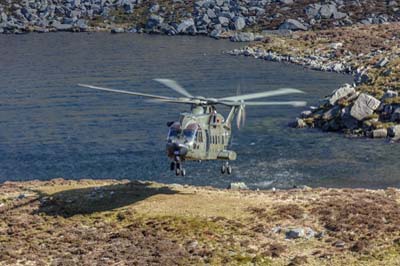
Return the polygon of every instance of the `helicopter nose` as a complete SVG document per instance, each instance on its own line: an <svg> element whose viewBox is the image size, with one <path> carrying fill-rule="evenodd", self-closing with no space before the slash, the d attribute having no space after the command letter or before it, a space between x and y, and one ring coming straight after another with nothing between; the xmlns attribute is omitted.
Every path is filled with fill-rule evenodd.
<svg viewBox="0 0 400 266"><path fill-rule="evenodd" d="M183 157L187 155L188 151L188 147L186 145L179 143L173 143L167 146L168 152L170 156L179 156Z"/></svg>

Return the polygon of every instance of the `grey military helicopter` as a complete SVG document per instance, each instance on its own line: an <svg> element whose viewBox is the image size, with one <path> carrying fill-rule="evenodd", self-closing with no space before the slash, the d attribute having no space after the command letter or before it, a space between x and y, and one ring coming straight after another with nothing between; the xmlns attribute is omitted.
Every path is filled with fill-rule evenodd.
<svg viewBox="0 0 400 266"><path fill-rule="evenodd" d="M219 98L208 98L201 96L194 96L176 82L176 81L168 79L153 79L183 96L184 97L170 97L130 91L100 87L91 85L82 84L78 84L79 86L103 91L127 94L132 95L150 98L154 101L162 103L177 103L190 105L190 111L181 113L178 121L172 121L167 123L169 130L167 138L166 150L167 156L171 159L170 170L175 172L175 174L185 176L187 172L183 166L183 161L198 161L219 160L223 161L221 168L221 173L232 174L232 168L228 161L236 160L237 156L236 152L229 149L232 138L232 123L236 115L236 123L238 128L244 125L245 119L245 106L279 106L284 105L296 107L305 106L307 102L301 101L247 101L249 100L303 92L299 90L290 88L283 88L271 91L248 94ZM231 108L225 120L223 115L217 112L216 105L225 106Z"/></svg>

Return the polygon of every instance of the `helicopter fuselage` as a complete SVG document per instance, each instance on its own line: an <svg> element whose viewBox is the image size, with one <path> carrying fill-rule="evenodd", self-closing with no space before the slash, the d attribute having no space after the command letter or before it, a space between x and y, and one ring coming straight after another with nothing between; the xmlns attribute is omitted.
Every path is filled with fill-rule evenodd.
<svg viewBox="0 0 400 266"><path fill-rule="evenodd" d="M179 162L187 160L195 160L199 161L210 160L236 160L236 153L228 149L231 139L231 121L225 121L224 117L219 112L218 114L213 106L192 108L192 112L181 113L179 121L175 122L171 122L168 135L166 148L168 157L174 161ZM235 113L235 108L230 111ZM204 108L204 112L199 109Z"/></svg>

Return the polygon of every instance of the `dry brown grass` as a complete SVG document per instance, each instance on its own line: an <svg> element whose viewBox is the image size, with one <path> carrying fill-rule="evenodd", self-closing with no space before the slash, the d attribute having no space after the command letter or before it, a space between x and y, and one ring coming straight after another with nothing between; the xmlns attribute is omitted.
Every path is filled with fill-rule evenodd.
<svg viewBox="0 0 400 266"><path fill-rule="evenodd" d="M243 265L255 263L259 265L359 265L398 265L400 246L400 192L396 189L373 191L366 190L324 189L276 191L233 191L185 186L168 186L154 183L107 180L96 181L92 180L72 181L59 179L46 182L4 183L0 188L0 194L3 205L0 209L0 265L20 264L33 262L44 265L51 263L63 265L67 263L87 265L103 263L180 265L209 263L213 265ZM308 227L321 234L321 238L285 240L285 229L297 227ZM335 247L337 241L345 241L345 247ZM23 192L27 198L16 199ZM280 226L281 231L273 231Z"/></svg>

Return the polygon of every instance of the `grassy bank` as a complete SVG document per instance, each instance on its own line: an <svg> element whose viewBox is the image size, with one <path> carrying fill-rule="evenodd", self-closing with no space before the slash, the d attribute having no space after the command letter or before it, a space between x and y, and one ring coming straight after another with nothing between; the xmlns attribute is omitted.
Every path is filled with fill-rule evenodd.
<svg viewBox="0 0 400 266"><path fill-rule="evenodd" d="M47 182L7 182L0 186L0 265L28 264L45 265L91 265L95 264L128 265L160 264L165 265L207 264L215 265L400 265L400 191L396 189L379 190L321 189L309 189L281 191L234 191L175 185L165 185L153 183L106 180L97 181L91 180L72 181L57 179ZM293 237L293 231L301 233Z"/></svg>

